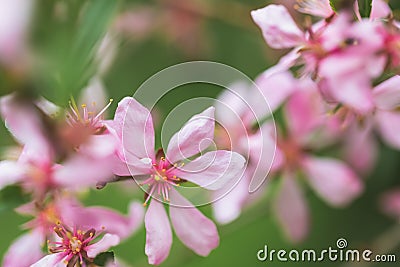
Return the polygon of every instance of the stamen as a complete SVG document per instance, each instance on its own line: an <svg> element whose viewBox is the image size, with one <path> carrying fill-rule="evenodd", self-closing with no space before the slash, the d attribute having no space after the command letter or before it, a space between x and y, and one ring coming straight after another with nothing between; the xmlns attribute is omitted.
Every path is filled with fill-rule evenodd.
<svg viewBox="0 0 400 267"><path fill-rule="evenodd" d="M110 99L108 104L100 111L94 119L95 120L99 119L108 108L109 108L113 101L113 99Z"/></svg>

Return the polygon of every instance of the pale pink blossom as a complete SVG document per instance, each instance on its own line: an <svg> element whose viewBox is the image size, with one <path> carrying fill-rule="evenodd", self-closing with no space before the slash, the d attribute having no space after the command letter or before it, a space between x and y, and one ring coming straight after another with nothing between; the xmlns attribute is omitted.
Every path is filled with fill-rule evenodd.
<svg viewBox="0 0 400 267"><path fill-rule="evenodd" d="M259 184L267 175L270 169L274 167L277 163L276 156L280 152L275 151L275 146L274 129L270 123L263 125L258 129L253 128L257 120L262 120L271 115L272 110L269 109L267 105L274 109L279 99L285 97L280 95L272 99L265 95L263 91L245 82L237 82L222 92L215 102L216 110L216 118L219 123L216 132L216 143L218 147L228 148L241 154L247 157L248 164L239 182L236 181L213 193L213 199L218 200L213 203L213 210L214 216L218 222L224 224L229 223L236 219L240 214L243 207L253 202L257 199L260 194L250 194L249 189L251 182ZM283 91L282 95L286 94L285 89L286 75L275 75L270 82L271 84L276 83L277 87ZM263 77L264 85L268 83L269 78ZM262 96L266 97L265 101L262 101Z"/></svg>
<svg viewBox="0 0 400 267"><path fill-rule="evenodd" d="M0 62L8 66L17 67L26 60L28 45L27 46L28 32L33 11L35 1L29 0L16 0L14 1L2 1L0 7Z"/></svg>
<svg viewBox="0 0 400 267"><path fill-rule="evenodd" d="M141 224L143 216L143 208L140 204L133 202L130 204L127 217L121 214L108 208L95 206L89 207L84 207L76 200L71 197L66 197L58 197L52 202L42 205L32 202L17 208L17 212L23 215L34 216L34 219L24 224L24 228L28 229L28 232L24 234L11 244L3 260L3 266L8 267L23 267L28 266L39 260L43 256L42 247L45 243L45 239L54 236L53 230L56 225L61 223L74 226L78 229L100 229L121 239L125 239L134 233ZM23 261L20 260L23 256Z"/></svg>
<svg viewBox="0 0 400 267"><path fill-rule="evenodd" d="M287 127L285 133L278 132L278 149L282 152L283 162L277 172L281 173L280 188L274 201L274 211L288 238L296 242L303 240L309 232L309 211L305 202L297 173L302 173L306 182L312 187L317 194L329 204L335 207L341 207L347 205L361 193L363 189L362 182L348 165L340 160L328 157L318 157L311 154L315 149L322 148L320 143L331 138L336 139L336 133L329 137L329 129L338 130L336 121L328 117L322 101L315 87L301 90L293 94L288 100L284 107Z"/></svg>
<svg viewBox="0 0 400 267"><path fill-rule="evenodd" d="M233 179L239 179L245 163L245 158L234 152L221 150L208 152L185 164L181 161L200 153L204 149L211 144L214 133L214 108L210 107L201 113L192 117L171 139L164 155L161 150L156 154L154 148L154 130L151 116L149 111L134 99L127 97L119 103L114 120L115 131L122 141L124 150L119 154L122 160L116 168L118 175L127 176L134 176L146 190L146 204L153 198L145 215L146 237L146 246L145 251L150 264L159 264L165 260L169 253L172 242L172 235L170 223L166 212L163 206L159 201L163 200L171 203L169 210L171 221L177 235L185 245L199 255L206 256L219 245L219 237L215 224L199 211L175 189L184 181L188 181L210 190L217 190Z"/></svg>

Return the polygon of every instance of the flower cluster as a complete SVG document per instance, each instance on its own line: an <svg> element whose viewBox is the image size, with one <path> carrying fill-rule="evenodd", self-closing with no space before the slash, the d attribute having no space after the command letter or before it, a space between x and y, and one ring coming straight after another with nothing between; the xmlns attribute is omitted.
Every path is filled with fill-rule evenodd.
<svg viewBox="0 0 400 267"><path fill-rule="evenodd" d="M284 122L277 125L277 135L270 134L277 144L276 155L270 177L280 177L279 192L274 194L273 209L287 236L295 242L305 239L309 229L309 211L305 203L298 177L304 180L329 204L335 206L342 206L347 204L363 192L363 183L359 176L370 171L376 159L377 149L375 133L379 134L386 143L394 148L399 149L400 139L398 133L400 122L400 115L398 111L400 90L400 78L398 74L400 34L399 24L393 17L391 9L385 1L373 0L369 18L361 17L357 1L334 8L329 0L301 0L295 6L296 11L317 17L313 24L309 16L304 25L298 25L284 6L272 4L251 12L253 20L260 28L267 44L274 49L292 49L289 53L283 56L276 65L267 70L256 78L256 83L267 99L273 112L284 116ZM222 222L228 222L234 219L248 200L245 190L237 188L234 214L217 217ZM336 147L342 159L318 156L323 149ZM228 102L227 105L234 106L235 97L230 99L222 95L220 101ZM215 206L216 213L224 209L223 200ZM262 127L270 127L272 120L267 120ZM254 156L250 153L248 160L252 161Z"/></svg>
<svg viewBox="0 0 400 267"><path fill-rule="evenodd" d="M146 238L144 250L150 264L159 265L169 257L174 235L188 248L200 256L207 256L219 245L220 239L216 224L199 210L188 191L199 188L212 204L213 217L219 224L227 224L238 218L245 207L267 196L275 217L289 240L296 242L303 241L310 231L310 211L306 202L305 185L309 187L331 207L344 207L361 195L365 186L362 178L373 168L378 152L378 137L394 149L400 149L400 68L400 23L396 21L388 4L382 0L373 0L369 17L361 17L358 1L349 1L334 7L329 0L298 0L295 9L306 16L304 25L298 24L283 5L272 5L250 12L254 22L258 25L267 44L274 49L291 49L279 62L259 75L254 84L238 81L222 92L211 106L192 116L170 139L166 146L156 148L156 132L151 111L132 96L119 100L112 119L106 119L115 102L107 99L101 77L111 60L107 52L109 36L104 39L97 56L107 58L107 64L97 63L101 66L77 100L73 97L63 106L58 106L43 97L17 90L0 98L0 114L8 130L16 142L14 153L6 154L0 164L0 190L16 186L29 201L16 209L17 214L34 217L22 226L25 232L11 244L3 260L4 267L87 266L120 266L119 260L111 257L99 265L98 258L128 238L144 223ZM143 191L143 203L132 200L125 215L106 207L84 205L80 199L82 192L126 180ZM13 73L20 72L10 59L25 53L26 22L20 21L13 45L8 44L9 36L0 36L0 64ZM398 219L400 212L400 192L395 190L384 195L382 201L383 211ZM120 27L125 26L126 15L116 22ZM9 5L10 13L15 6Z"/></svg>

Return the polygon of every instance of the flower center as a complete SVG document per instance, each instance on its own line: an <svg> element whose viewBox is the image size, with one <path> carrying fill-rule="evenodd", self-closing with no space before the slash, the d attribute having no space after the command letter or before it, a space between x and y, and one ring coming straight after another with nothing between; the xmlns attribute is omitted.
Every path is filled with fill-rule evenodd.
<svg viewBox="0 0 400 267"><path fill-rule="evenodd" d="M74 100L70 100L69 104L70 109L67 113L67 123L72 126L82 126L94 128L98 128L102 126L100 123L103 118L103 116L107 109L109 108L113 101L113 99L110 99L109 102L101 111L96 114L93 110L96 110L96 104L97 103L93 102L90 108L86 104L82 104L80 109L76 104Z"/></svg>
<svg viewBox="0 0 400 267"><path fill-rule="evenodd" d="M56 242L52 242L48 241L49 247L49 251L52 253L61 253L62 257L65 258L65 264L73 266L78 262L82 265L84 260L89 262L92 260L87 255L86 249L89 244L96 238L96 233L94 229L91 229L87 231L77 230L72 231L64 226L59 222L58 222L56 227L54 227L54 232L62 239ZM50 244L52 245L50 248Z"/></svg>
<svg viewBox="0 0 400 267"><path fill-rule="evenodd" d="M158 163L152 163L152 172L149 178L139 184L142 186L147 186L146 197L145 201L143 205L146 206L151 197L155 195L161 195L164 201L169 201L169 192L173 186L180 186L180 182L183 182L183 180L175 175L178 164L172 164L163 157L161 157ZM185 163L181 163L181 168Z"/></svg>

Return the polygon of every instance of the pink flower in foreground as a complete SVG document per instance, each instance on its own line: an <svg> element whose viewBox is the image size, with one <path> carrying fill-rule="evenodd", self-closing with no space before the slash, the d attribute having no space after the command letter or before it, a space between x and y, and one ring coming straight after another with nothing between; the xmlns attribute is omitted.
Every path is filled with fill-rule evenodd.
<svg viewBox="0 0 400 267"><path fill-rule="evenodd" d="M118 245L121 239L116 235L105 233L99 229L91 228L87 230L77 229L75 226L73 231L60 223L54 227L54 231L60 239L55 239L58 241L48 242L48 249L52 254L46 256L37 262L31 265L31 267L63 266L72 267L77 265L84 267L90 266L94 259L99 253L107 251L110 247ZM102 236L100 240L98 239Z"/></svg>
<svg viewBox="0 0 400 267"><path fill-rule="evenodd" d="M8 267L25 267L39 260L43 255L42 248L46 239L54 235L53 229L56 224L60 222L67 225L73 225L82 229L100 229L121 239L128 238L140 226L143 215L143 208L139 203L132 202L129 207L128 215L126 216L107 208L94 206L90 207L84 207L74 199L67 197L61 197L43 206L36 203L29 203L18 208L16 211L23 215L35 216L35 218L24 225L29 231L21 236L12 243L4 257L3 262L3 266Z"/></svg>
<svg viewBox="0 0 400 267"><path fill-rule="evenodd" d="M16 95L9 95L0 99L0 111L8 129L23 148L21 155L17 161L8 160L0 162L0 189L10 184L19 183L28 191L32 192L39 197L43 197L48 190L60 187L66 187L74 189L79 189L88 186L94 186L97 182L108 180L112 175L110 160L117 148L117 141L104 125L102 115L108 106L100 110L93 103L96 98L92 97L91 108L82 103L82 111L77 108L76 104L71 104L71 110L66 120L67 127L63 127L60 134L46 123L47 119L51 121L50 116L59 109L47 101L42 101L35 104L28 100L21 99ZM56 162L59 157L65 158L61 165ZM93 87L84 91L86 95L90 95Z"/></svg>
<svg viewBox="0 0 400 267"><path fill-rule="evenodd" d="M209 108L199 114L194 116L171 138L164 157L161 153L154 154L154 130L151 116L149 111L134 99L126 97L119 103L114 120L114 129L123 142L124 151L120 153L121 162L115 169L117 175L128 176L135 176L146 189L147 195L145 204L152 198L145 216L146 235L146 243L145 252L148 257L150 264L159 264L167 258L172 244L172 234L169 220L166 212L159 200L163 200L170 203L169 211L172 224L178 237L189 248L198 254L204 256L208 255L219 243L219 237L215 224L194 207L189 201L180 195L176 189L182 182L188 181L210 190L217 190L233 179L239 179L246 160L240 155L234 152L220 150L208 152L183 165L182 161L200 153L211 144L214 134L214 108Z"/></svg>

